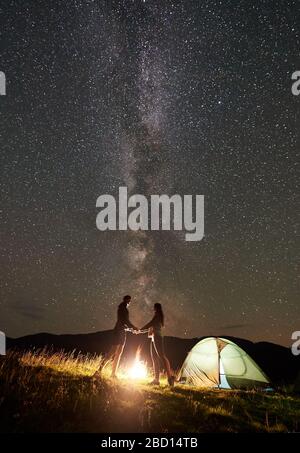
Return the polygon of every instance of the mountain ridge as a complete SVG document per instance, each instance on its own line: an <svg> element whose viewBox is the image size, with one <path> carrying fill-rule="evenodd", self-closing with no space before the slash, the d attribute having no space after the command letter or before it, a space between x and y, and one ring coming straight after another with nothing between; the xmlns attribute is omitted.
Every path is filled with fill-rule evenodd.
<svg viewBox="0 0 300 453"><path fill-rule="evenodd" d="M112 330L106 330L97 332L73 334L55 334L44 332L24 336L16 338L7 338L7 349L15 349L20 350L49 348L54 351L63 350L67 352L97 354L107 354L111 346L112 336ZM242 338L225 335L213 335L216 336L226 338L234 342L248 353L258 364L274 383L286 383L293 382L296 378L297 374L300 370L300 361L298 357L293 356L290 349L284 346L269 342L263 341L255 342ZM165 349L168 356L174 369L180 368L187 354L196 343L207 336L188 338L181 338L173 336L165 336ZM146 334L136 335L128 334L123 356L122 361L132 360L138 348L140 348L142 358L151 364L151 360L149 350L149 340Z"/></svg>

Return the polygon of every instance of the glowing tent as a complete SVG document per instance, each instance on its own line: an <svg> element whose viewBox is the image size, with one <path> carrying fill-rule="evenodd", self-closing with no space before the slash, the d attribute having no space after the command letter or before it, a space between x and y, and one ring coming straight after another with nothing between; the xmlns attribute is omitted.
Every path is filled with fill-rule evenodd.
<svg viewBox="0 0 300 453"><path fill-rule="evenodd" d="M179 374L179 381L196 386L201 387L236 388L250 388L267 387L270 381L259 367L244 350L231 341L224 338L210 337L202 340L197 343L188 354Z"/></svg>
<svg viewBox="0 0 300 453"><path fill-rule="evenodd" d="M5 336L4 332L0 331L0 355L6 355L6 336Z"/></svg>

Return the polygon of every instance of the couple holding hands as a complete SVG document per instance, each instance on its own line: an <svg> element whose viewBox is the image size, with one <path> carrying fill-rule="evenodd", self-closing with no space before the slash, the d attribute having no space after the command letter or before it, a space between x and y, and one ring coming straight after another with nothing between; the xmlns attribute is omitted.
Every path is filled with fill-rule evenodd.
<svg viewBox="0 0 300 453"><path fill-rule="evenodd" d="M160 363L161 362L167 374L169 385L173 387L175 379L172 373L169 361L164 350L164 341L162 331L164 324L164 316L161 304L157 303L154 304L154 315L151 321L140 329L136 328L130 321L128 307L131 301L131 296L126 295L118 307L118 311L117 322L113 331L113 344L110 353L110 358L113 359L112 370L112 377L116 377L116 374L126 341L126 331L129 330L137 334L148 331L148 337L152 339L150 349L151 347L151 356L153 364L154 374L154 379L150 384L155 385L159 385Z"/></svg>

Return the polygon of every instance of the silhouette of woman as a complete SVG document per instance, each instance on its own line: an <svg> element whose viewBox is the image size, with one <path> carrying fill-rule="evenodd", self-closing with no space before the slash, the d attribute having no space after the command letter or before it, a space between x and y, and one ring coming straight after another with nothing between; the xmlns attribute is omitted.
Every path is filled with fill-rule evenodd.
<svg viewBox="0 0 300 453"><path fill-rule="evenodd" d="M170 363L165 353L164 348L164 340L162 332L162 329L164 325L164 316L161 304L156 302L154 305L154 315L153 319L142 328L139 330L143 331L148 329L148 336L152 339L150 348L151 350L151 356L153 364L154 374L154 380L149 384L155 385L159 385L160 365L161 361L167 373L169 386L173 386L175 379L171 371Z"/></svg>

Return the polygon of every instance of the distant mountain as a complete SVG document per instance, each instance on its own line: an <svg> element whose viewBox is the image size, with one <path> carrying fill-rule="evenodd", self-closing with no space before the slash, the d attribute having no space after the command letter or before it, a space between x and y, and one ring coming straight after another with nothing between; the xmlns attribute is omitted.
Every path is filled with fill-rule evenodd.
<svg viewBox="0 0 300 453"><path fill-rule="evenodd" d="M8 338L7 343L8 349L36 349L47 347L55 351L60 350L95 354L104 354L108 352L111 346L112 336L112 330L85 334L69 334L59 335L44 333L26 336L14 339ZM254 343L248 340L223 335L219 336L227 338L237 344L247 352L259 365L274 383L283 383L294 382L300 369L300 358L292 355L290 349L276 344L265 342ZM185 339L165 336L165 349L168 356L174 369L180 368L187 354L196 343L204 337L189 339ZM145 334L141 335L136 335L128 334L127 341L123 357L124 361L134 356L136 350L140 347L142 357L149 362L151 361L149 350L149 340Z"/></svg>

